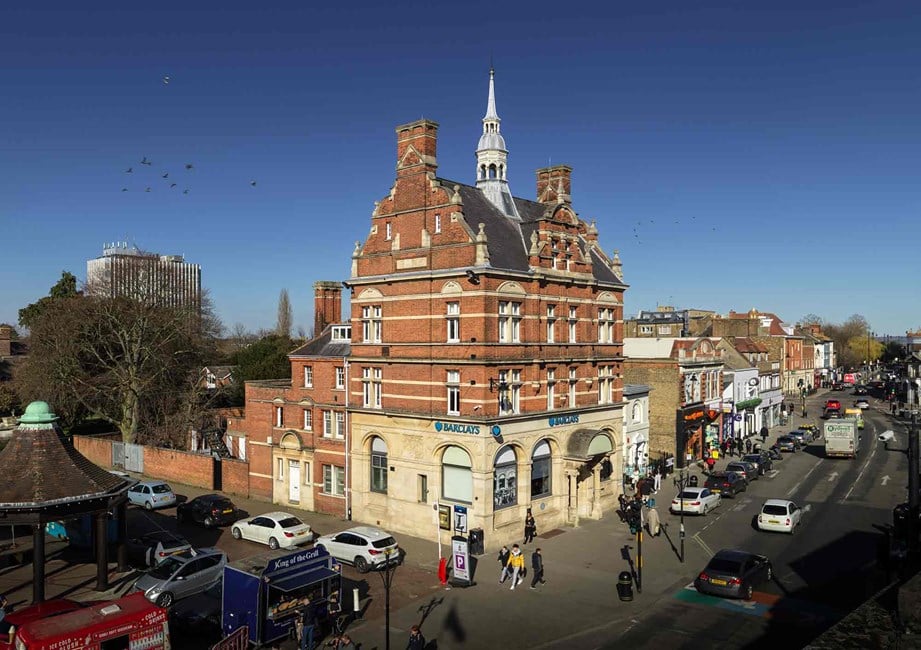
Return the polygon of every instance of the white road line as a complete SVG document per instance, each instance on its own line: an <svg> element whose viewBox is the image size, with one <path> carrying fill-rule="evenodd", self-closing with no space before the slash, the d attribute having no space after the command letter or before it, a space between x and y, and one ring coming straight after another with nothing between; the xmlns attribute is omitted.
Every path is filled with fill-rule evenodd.
<svg viewBox="0 0 921 650"><path fill-rule="evenodd" d="M878 448L878 445L873 445L871 452L860 471L857 477L849 490L841 501L841 504L848 499L865 472L873 458Z"/></svg>
<svg viewBox="0 0 921 650"><path fill-rule="evenodd" d="M776 477L780 470L772 469L767 474L768 477L772 479Z"/></svg>
<svg viewBox="0 0 921 650"><path fill-rule="evenodd" d="M818 463L816 463L798 483L788 492L788 496L792 497L794 494L807 478L823 463L824 459L820 459Z"/></svg>
<svg viewBox="0 0 921 650"><path fill-rule="evenodd" d="M711 556L714 554L712 550L700 537L700 533L697 533L692 537L701 547L707 554Z"/></svg>

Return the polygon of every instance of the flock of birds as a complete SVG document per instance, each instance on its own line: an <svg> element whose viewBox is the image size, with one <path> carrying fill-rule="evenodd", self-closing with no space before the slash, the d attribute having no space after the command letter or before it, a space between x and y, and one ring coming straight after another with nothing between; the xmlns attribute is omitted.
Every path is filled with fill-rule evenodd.
<svg viewBox="0 0 921 650"><path fill-rule="evenodd" d="M636 244L642 245L642 242L640 234L640 228L644 225L643 221L637 221L633 228L633 234ZM653 225L655 222L655 220L651 219L646 222L646 225ZM674 225L680 225L680 220L676 219L674 221ZM692 221L696 222L696 216L691 216ZM716 232L717 228L716 227L712 227L712 231Z"/></svg>
<svg viewBox="0 0 921 650"><path fill-rule="evenodd" d="M165 181L169 189L175 189L179 185L177 176L174 175L171 180L169 171L164 171L160 176L161 180ZM139 164L144 167L152 167L153 163L145 155L141 160ZM186 172L190 172L194 170L194 165L191 163L186 163L184 167ZM143 192L148 193L153 192L153 186L144 184ZM170 76L162 76L162 83L169 86L170 80ZM130 166L123 172L126 174L135 174L134 167ZM180 193L186 195L190 194L190 188L186 187ZM129 187L123 185L120 192L130 192ZM257 186L256 180L250 180L249 184L252 188Z"/></svg>

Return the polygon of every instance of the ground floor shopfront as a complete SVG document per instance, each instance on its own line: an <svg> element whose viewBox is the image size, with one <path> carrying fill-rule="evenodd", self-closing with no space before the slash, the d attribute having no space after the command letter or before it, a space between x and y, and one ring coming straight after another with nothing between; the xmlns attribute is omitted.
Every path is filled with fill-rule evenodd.
<svg viewBox="0 0 921 650"><path fill-rule="evenodd" d="M500 424L470 421L438 420L366 411L351 412L350 453L351 511L354 520L381 526L391 531L449 543L452 534L466 534L472 529L482 529L486 550L521 540L526 513L531 509L540 533L587 518L597 519L617 504L623 467L622 428L622 404L601 409L504 421Z"/></svg>

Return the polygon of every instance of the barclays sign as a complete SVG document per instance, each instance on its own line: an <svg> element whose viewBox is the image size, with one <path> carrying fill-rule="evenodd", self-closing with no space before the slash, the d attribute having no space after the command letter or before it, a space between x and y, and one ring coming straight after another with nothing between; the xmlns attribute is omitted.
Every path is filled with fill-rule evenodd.
<svg viewBox="0 0 921 650"><path fill-rule="evenodd" d="M579 423L579 414L572 414L574 415L557 416L549 418L548 422L550 427L569 424L575 424Z"/></svg>

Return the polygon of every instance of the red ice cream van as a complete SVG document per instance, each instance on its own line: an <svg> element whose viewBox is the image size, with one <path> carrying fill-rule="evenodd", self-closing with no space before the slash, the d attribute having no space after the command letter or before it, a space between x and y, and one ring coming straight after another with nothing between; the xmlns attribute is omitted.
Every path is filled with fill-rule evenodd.
<svg viewBox="0 0 921 650"><path fill-rule="evenodd" d="M50 617L31 621L18 628L9 630L9 636L16 650L170 650L167 610L157 606L147 600L143 593L137 592L117 600L100 603Z"/></svg>

